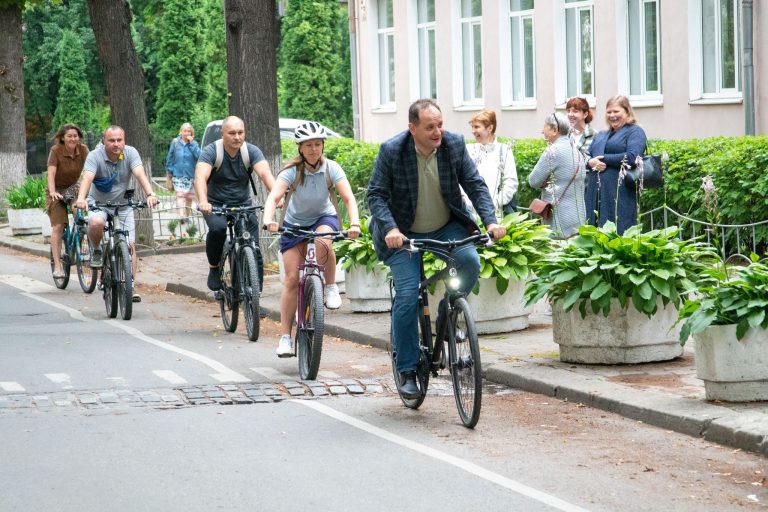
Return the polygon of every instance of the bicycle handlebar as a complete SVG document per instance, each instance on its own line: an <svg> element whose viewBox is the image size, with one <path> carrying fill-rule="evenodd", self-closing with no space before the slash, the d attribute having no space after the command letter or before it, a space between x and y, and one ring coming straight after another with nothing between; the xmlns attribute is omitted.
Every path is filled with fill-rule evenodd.
<svg viewBox="0 0 768 512"><path fill-rule="evenodd" d="M431 239L410 239L404 238L404 243L410 246L404 249L414 252L427 251L435 248L452 250L462 246L473 244L476 245L487 245L492 243L491 237L486 233L477 233L464 239L458 240L449 240L447 241Z"/></svg>
<svg viewBox="0 0 768 512"><path fill-rule="evenodd" d="M89 205L89 209L94 210L118 209L124 207L130 207L135 209L140 208L145 208L149 205L144 201L130 201L123 203L114 203L109 201L107 202L95 202L91 205Z"/></svg>
<svg viewBox="0 0 768 512"><path fill-rule="evenodd" d="M347 238L347 231L323 231L325 232L306 230L296 227L287 228L283 227L278 229L277 233L292 237L296 237L300 236L308 239L325 238L331 238L332 241L339 241Z"/></svg>
<svg viewBox="0 0 768 512"><path fill-rule="evenodd" d="M223 215L232 214L253 212L264 209L264 205L240 206L227 206L225 205L220 207L216 206L212 206L212 214L219 215Z"/></svg>

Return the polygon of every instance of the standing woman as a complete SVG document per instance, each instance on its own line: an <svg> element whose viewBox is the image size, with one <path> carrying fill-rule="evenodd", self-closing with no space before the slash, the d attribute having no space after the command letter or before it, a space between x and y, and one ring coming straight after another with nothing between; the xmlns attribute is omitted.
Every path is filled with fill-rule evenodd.
<svg viewBox="0 0 768 512"><path fill-rule="evenodd" d="M338 163L323 156L324 142L329 135L324 126L315 122L304 122L295 129L294 139L298 145L298 156L286 163L277 177L264 206L263 223L270 232L277 232L279 225L275 220L275 208L290 188L292 192L288 204L284 206L284 227L299 227L305 230L320 231L336 231L340 229L336 208L331 201L328 183L333 184L344 202L350 219L349 238L357 238L360 233L360 222L356 202L346 175ZM280 357L290 357L295 355L291 333L296 310L299 278L299 264L303 262L307 243L302 237L288 237L284 235L279 239L285 273L285 279L280 302L281 312L281 335L276 353ZM319 238L316 244L318 262L324 266L325 280L325 305L330 309L337 309L342 305L336 281L336 259L330 240Z"/></svg>
<svg viewBox="0 0 768 512"><path fill-rule="evenodd" d="M609 99L606 105L606 119L609 129L598 133L594 138L590 147L590 158L587 163L587 187L586 191L587 219L590 224L602 226L609 221L616 223L618 234L623 234L625 230L637 223L638 205L636 190L628 188L623 184L622 167L634 169L637 156L643 155L646 148L646 135L642 128L637 125L633 110L626 96L618 95Z"/></svg>
<svg viewBox="0 0 768 512"><path fill-rule="evenodd" d="M53 254L60 254L64 228L68 221L66 200L77 199L79 182L86 157L89 151L86 145L81 143L83 136L81 129L73 124L65 124L59 128L52 140L54 144L49 154L47 165L46 211L49 217L52 228L51 243ZM64 274L60 258L54 258L53 278L63 278Z"/></svg>
<svg viewBox="0 0 768 512"><path fill-rule="evenodd" d="M176 193L176 202L181 220L184 225L191 213L191 209L194 192L193 186L196 164L200 154L200 147L194 139L194 129L190 123L185 123L180 126L179 134L171 143L166 161L166 170L172 177L173 187Z"/></svg>
<svg viewBox="0 0 768 512"><path fill-rule="evenodd" d="M584 200L585 158L569 136L570 125L567 117L559 112L546 116L542 133L549 145L538 161L527 179L531 187L541 189L541 199L553 205L550 219L542 220L553 230L553 238L562 239L567 238L577 233L580 226L585 223L586 216Z"/></svg>
<svg viewBox="0 0 768 512"><path fill-rule="evenodd" d="M577 148L587 159L589 155L589 149L595 133L590 124L593 118L588 102L585 98L575 97L569 100L566 105L566 111L571 127L571 136Z"/></svg>
<svg viewBox="0 0 768 512"><path fill-rule="evenodd" d="M515 195L518 189L518 181L514 156L509 144L503 144L497 141L495 134L497 126L495 112L491 110L483 110L470 119L470 126L477 143L467 145L467 150L479 173L487 185L499 218L516 210Z"/></svg>

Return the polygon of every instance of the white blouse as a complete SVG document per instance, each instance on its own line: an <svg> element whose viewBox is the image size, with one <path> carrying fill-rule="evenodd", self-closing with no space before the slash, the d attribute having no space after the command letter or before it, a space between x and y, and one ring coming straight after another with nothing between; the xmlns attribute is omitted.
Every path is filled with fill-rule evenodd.
<svg viewBox="0 0 768 512"><path fill-rule="evenodd" d="M518 181L514 156L510 144L501 144L494 138L493 142L487 144L475 143L467 145L468 153L488 187L497 210L500 212L503 206L511 201L518 189Z"/></svg>

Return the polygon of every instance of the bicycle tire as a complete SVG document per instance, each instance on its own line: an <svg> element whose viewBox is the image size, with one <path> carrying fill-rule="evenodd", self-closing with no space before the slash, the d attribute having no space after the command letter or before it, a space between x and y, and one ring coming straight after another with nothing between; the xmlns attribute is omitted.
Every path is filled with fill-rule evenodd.
<svg viewBox="0 0 768 512"><path fill-rule="evenodd" d="M70 262L68 252L68 239L66 231L65 231L61 245L61 251L58 256L60 260L64 276L60 278L53 277L53 280L56 287L60 289L65 289L69 283L71 271ZM55 268L53 248L51 246L50 253L50 262L52 275L55 269Z"/></svg>
<svg viewBox="0 0 768 512"><path fill-rule="evenodd" d="M93 292L97 284L97 269L90 267L90 256L92 253L92 248L87 236L83 237L76 233L75 250L75 257L78 275L78 279L81 287L84 292L89 294Z"/></svg>
<svg viewBox="0 0 768 512"><path fill-rule="evenodd" d="M296 343L300 376L304 380L314 380L318 373L322 351L324 324L323 288L319 276L309 275L304 284L304 300L298 313L303 315L304 324L300 330L297 326Z"/></svg>
<svg viewBox="0 0 768 512"><path fill-rule="evenodd" d="M118 302L122 320L130 320L132 316L132 305L133 285L131 257L127 242L121 239L116 245L115 258L115 279Z"/></svg>
<svg viewBox="0 0 768 512"><path fill-rule="evenodd" d="M219 303L221 316L224 328L228 332L235 332L238 322L239 306L237 296L236 262L234 262L230 251L229 244L225 244L219 265L221 288L219 291Z"/></svg>
<svg viewBox="0 0 768 512"><path fill-rule="evenodd" d="M256 260L253 248L249 246L244 246L241 250L241 254L239 278L239 284L243 309L243 314L246 326L247 337L251 341L257 341L259 337L260 323L259 311L260 285Z"/></svg>
<svg viewBox="0 0 768 512"><path fill-rule="evenodd" d="M106 245L103 251L102 282L103 290L103 297L108 318L114 318L117 316L118 304L118 300L116 286L116 280L114 279L109 245Z"/></svg>
<svg viewBox="0 0 768 512"><path fill-rule="evenodd" d="M394 351L392 328L390 334L390 341L388 345L388 351L390 358L396 390L403 404L407 407L413 409L418 409L422 404L426 398L430 375L430 366L428 354L432 353L432 340L430 339L425 341L423 333L427 332L425 328L426 323L426 319L421 301L419 300L417 325L418 333L418 338L420 342L420 354L416 372L417 374L417 385L420 391L419 397L415 398L407 398L401 395L398 384L400 378L396 363L396 357Z"/></svg>
<svg viewBox="0 0 768 512"><path fill-rule="evenodd" d="M474 428L479 420L482 400L482 371L479 345L475 323L471 310L465 298L460 297L455 300L448 328L448 338L450 359L450 369L457 408L462 422L467 428Z"/></svg>

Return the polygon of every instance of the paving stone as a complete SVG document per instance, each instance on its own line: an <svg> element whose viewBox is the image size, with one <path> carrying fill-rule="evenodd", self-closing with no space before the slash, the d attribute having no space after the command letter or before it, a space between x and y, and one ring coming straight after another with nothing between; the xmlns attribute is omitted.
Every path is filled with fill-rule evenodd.
<svg viewBox="0 0 768 512"><path fill-rule="evenodd" d="M226 394L221 390L217 389L209 391L206 391L207 396L212 399L222 399L226 398Z"/></svg>
<svg viewBox="0 0 768 512"><path fill-rule="evenodd" d="M227 385L221 385L219 386L220 388L221 389L228 392L233 391L239 391L239 389L237 385L225 384Z"/></svg>
<svg viewBox="0 0 768 512"><path fill-rule="evenodd" d="M342 379L341 382L343 385L348 386L352 386L359 385L359 383L357 380L353 379Z"/></svg>
<svg viewBox="0 0 768 512"><path fill-rule="evenodd" d="M240 396L236 397L232 397L232 401L236 404L250 404L254 402L255 401L241 394Z"/></svg>
<svg viewBox="0 0 768 512"><path fill-rule="evenodd" d="M291 396L304 396L305 392L304 388L292 388L288 389L288 393L289 392Z"/></svg>
<svg viewBox="0 0 768 512"><path fill-rule="evenodd" d="M161 397L157 393L151 392L140 392L139 395L143 402L152 403L160 402L162 401Z"/></svg>
<svg viewBox="0 0 768 512"><path fill-rule="evenodd" d="M124 393L126 394L121 394L120 397L122 401L132 403L141 402L142 400L140 396L134 393Z"/></svg>
<svg viewBox="0 0 768 512"><path fill-rule="evenodd" d="M335 380L330 380L326 381L323 381L325 385L330 386L341 386L342 384L342 382Z"/></svg>
<svg viewBox="0 0 768 512"><path fill-rule="evenodd" d="M328 396L329 394L328 390L323 386L314 386L309 388L311 392L313 396Z"/></svg>
<svg viewBox="0 0 768 512"><path fill-rule="evenodd" d="M205 398L205 394L197 390L189 392L185 392L186 397L190 400L194 400L201 399Z"/></svg>
<svg viewBox="0 0 768 512"><path fill-rule="evenodd" d="M316 386L324 386L324 384L315 380L304 380L306 381L302 381L304 385L311 387Z"/></svg>
<svg viewBox="0 0 768 512"><path fill-rule="evenodd" d="M343 386L339 385L333 385L329 387L329 390L331 394L336 395L347 394L347 388Z"/></svg>
<svg viewBox="0 0 768 512"><path fill-rule="evenodd" d="M363 394L365 391L363 387L357 384L353 385L348 385L347 388L350 394Z"/></svg>
<svg viewBox="0 0 768 512"><path fill-rule="evenodd" d="M177 402L181 401L180 397L177 395L169 394L160 395L163 402Z"/></svg>
<svg viewBox="0 0 768 512"><path fill-rule="evenodd" d="M366 385L365 390L368 393L383 393L384 389L382 385L376 384L369 384L371 385Z"/></svg>
<svg viewBox="0 0 768 512"><path fill-rule="evenodd" d="M207 405L215 403L211 400L207 399L197 399L199 400L195 400L191 401L192 405Z"/></svg>
<svg viewBox="0 0 768 512"><path fill-rule="evenodd" d="M94 395L88 394L84 394L82 395L78 395L78 399L81 404L85 405L89 405L96 404L99 402L98 398Z"/></svg>
<svg viewBox="0 0 768 512"><path fill-rule="evenodd" d="M53 405L52 401L50 400L48 396L43 396L39 395L33 397L34 402L37 407L41 407L43 408L48 407L52 407Z"/></svg>
<svg viewBox="0 0 768 512"><path fill-rule="evenodd" d="M99 397L102 403L118 403L119 399L117 395L113 393L103 392L104 393L99 393Z"/></svg>
<svg viewBox="0 0 768 512"><path fill-rule="evenodd" d="M244 394L249 397L252 398L261 397L265 396L264 392L260 389L254 389L256 388L252 389L248 389L244 390Z"/></svg>
<svg viewBox="0 0 768 512"><path fill-rule="evenodd" d="M216 404L223 405L232 405L233 401L231 399L227 398L213 398L213 400Z"/></svg>
<svg viewBox="0 0 768 512"><path fill-rule="evenodd" d="M253 402L256 403L271 403L272 401L271 399L266 396L261 395L263 396L254 396L253 398Z"/></svg>
<svg viewBox="0 0 768 512"><path fill-rule="evenodd" d="M378 385L379 383L380 382L376 379L366 378L368 379L362 379L360 382L367 387L367 386L372 385Z"/></svg>
<svg viewBox="0 0 768 512"><path fill-rule="evenodd" d="M270 388L264 388L263 391L266 396L273 397L278 396L281 394L280 393L277 389L269 387Z"/></svg>
<svg viewBox="0 0 768 512"><path fill-rule="evenodd" d="M74 403L70 400L62 399L58 400L54 400L54 404L57 406L62 407L72 406L73 404Z"/></svg>
<svg viewBox="0 0 768 512"><path fill-rule="evenodd" d="M4 399L0 399L0 409L7 409L12 407L13 405L13 403L9 400Z"/></svg>
<svg viewBox="0 0 768 512"><path fill-rule="evenodd" d="M280 383L287 389L290 390L290 389L301 388L302 386L303 385L298 382L292 381L288 381Z"/></svg>

